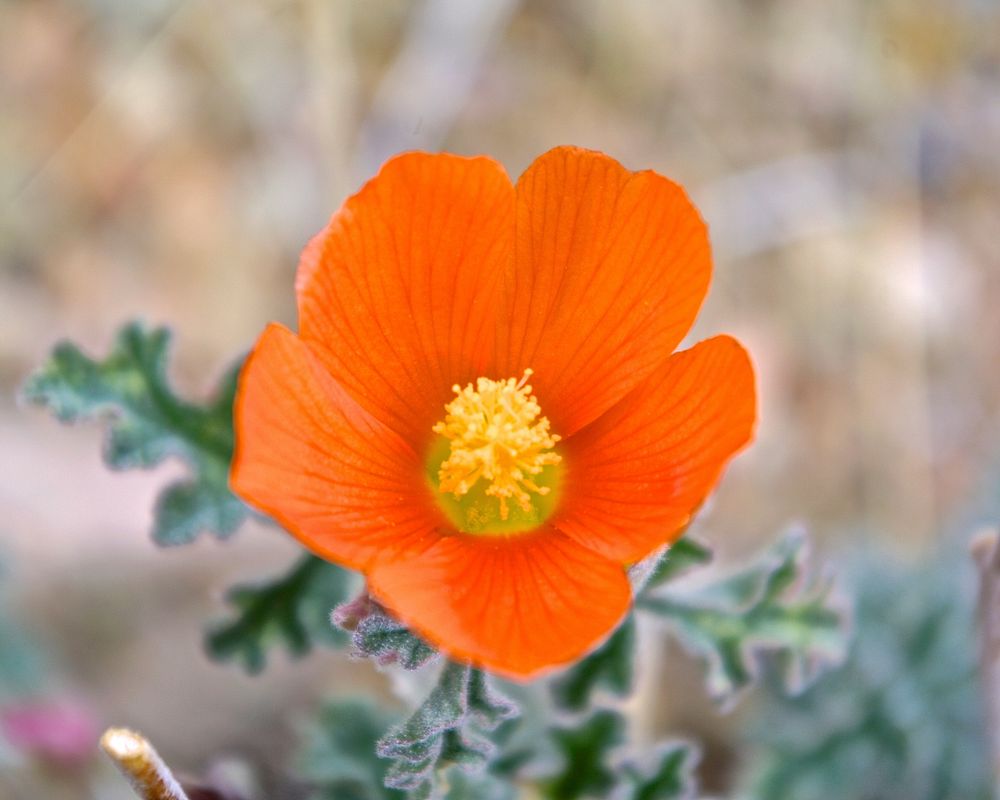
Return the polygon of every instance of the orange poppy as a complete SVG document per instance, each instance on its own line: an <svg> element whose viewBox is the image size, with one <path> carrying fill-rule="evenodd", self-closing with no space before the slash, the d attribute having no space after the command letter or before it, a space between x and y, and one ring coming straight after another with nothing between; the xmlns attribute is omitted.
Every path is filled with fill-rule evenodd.
<svg viewBox="0 0 1000 800"><path fill-rule="evenodd" d="M628 610L632 598L625 568L678 538L715 483L727 461L751 439L755 418L754 376L748 355L734 339L719 335L675 355L707 292L712 267L705 225L680 186L651 171L631 172L604 154L563 146L543 154L513 186L501 165L489 158L408 152L393 159L338 211L303 252L297 278L299 334L274 323L265 330L243 369L236 405L237 446L231 476L235 492L280 522L314 554L364 572L373 597L447 654L517 679L577 658L610 632Z"/></svg>

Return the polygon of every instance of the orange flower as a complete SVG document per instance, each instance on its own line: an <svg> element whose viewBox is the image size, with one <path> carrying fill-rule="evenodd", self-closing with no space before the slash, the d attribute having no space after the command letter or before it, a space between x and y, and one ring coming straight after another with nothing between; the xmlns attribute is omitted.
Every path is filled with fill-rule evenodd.
<svg viewBox="0 0 1000 800"><path fill-rule="evenodd" d="M564 146L543 154L514 185L493 159L410 153L395 157L337 212L303 253L297 278L299 333L272 323L261 336L242 373L236 409L237 448L231 478L236 493L280 522L314 554L365 572L371 593L407 624L450 655L519 679L581 655L618 624L632 601L625 568L678 538L715 483L727 461L751 439L755 418L754 377L747 354L734 339L720 335L674 355L695 317L709 285L711 263L705 225L679 186L651 171L632 173L604 154Z"/></svg>

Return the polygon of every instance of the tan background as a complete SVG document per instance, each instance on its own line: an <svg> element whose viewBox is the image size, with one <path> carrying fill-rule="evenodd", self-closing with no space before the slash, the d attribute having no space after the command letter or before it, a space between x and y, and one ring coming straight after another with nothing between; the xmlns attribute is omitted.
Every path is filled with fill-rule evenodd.
<svg viewBox="0 0 1000 800"><path fill-rule="evenodd" d="M251 681L200 656L200 625L219 610L218 593L233 580L283 569L295 549L274 532L250 527L226 546L209 540L162 554L148 540L151 500L168 473L111 475L100 464L96 429L62 429L40 412L16 406L16 387L58 338L70 337L102 353L119 323L136 316L176 328L176 383L196 397L272 318L294 324L292 281L298 251L338 204L396 150L418 148L492 154L515 176L539 153L560 142L602 149L634 168L652 167L685 184L710 223L717 263L713 289L692 339L727 331L745 340L757 361L763 409L758 441L729 471L700 529L730 563L794 522L805 521L827 551L878 538L909 554L927 550L945 531L973 523L1000 493L997 466L1000 383L1000 195L1000 6L987 2L772 0L745 2L662 0L347 2L340 0L7 0L0 9L0 556L10 569L5 602L50 647L61 684L89 701L104 718L145 726L172 759L198 769L208 749L247 746L275 761L288 741L286 724L326 689L382 684L369 669L326 655ZM713 729L724 754L727 722L706 721L704 707L680 704L665 677L662 722Z"/></svg>

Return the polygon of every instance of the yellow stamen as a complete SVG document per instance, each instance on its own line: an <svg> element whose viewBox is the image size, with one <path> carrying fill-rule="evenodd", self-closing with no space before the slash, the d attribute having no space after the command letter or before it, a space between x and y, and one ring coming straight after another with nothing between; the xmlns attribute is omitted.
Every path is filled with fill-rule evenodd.
<svg viewBox="0 0 1000 800"><path fill-rule="evenodd" d="M531 511L530 491L545 496L550 488L538 486L533 479L546 466L561 463L561 456L552 450L561 437L549 432L549 420L540 414L541 409L526 382L533 371L527 368L519 382L513 378L497 381L481 377L477 379L475 390L470 382L464 389L455 384L456 399L446 405L446 418L433 426L433 431L450 439L450 455L439 468L439 490L461 497L481 479L490 482L485 494L499 498L501 519L506 520L509 512L507 501L512 498L525 511Z"/></svg>

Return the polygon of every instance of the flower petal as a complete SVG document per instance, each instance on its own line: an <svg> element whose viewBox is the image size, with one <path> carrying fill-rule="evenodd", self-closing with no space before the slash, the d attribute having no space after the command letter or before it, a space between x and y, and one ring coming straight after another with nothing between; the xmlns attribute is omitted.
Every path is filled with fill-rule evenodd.
<svg viewBox="0 0 1000 800"><path fill-rule="evenodd" d="M497 375L504 377L520 375L525 367L533 368L532 385L556 433L567 436L598 417L666 360L690 328L707 290L712 267L705 225L680 186L651 171L631 173L607 155L563 146L540 156L517 182L516 261L505 283L504 305L499 322Z"/></svg>
<svg viewBox="0 0 1000 800"><path fill-rule="evenodd" d="M512 678L528 678L546 667L563 663L579 657L613 629L629 607L631 592L623 568L585 548L550 527L533 535L510 538L456 535L442 538L425 552L393 563L381 562L369 576L369 588L375 596L415 630L452 657L471 662Z"/></svg>
<svg viewBox="0 0 1000 800"><path fill-rule="evenodd" d="M440 418L454 383L463 384L481 375L493 351L498 288L513 251L514 188L500 164L486 157L466 158L445 154L407 153L389 160L372 180L334 215L327 228L312 241L303 253L297 279L301 337L310 344L332 375L364 409L414 443L430 441L430 427Z"/></svg>
<svg viewBox="0 0 1000 800"><path fill-rule="evenodd" d="M745 349L733 338L720 335L673 356L654 374L607 413L564 443L566 468L564 496L553 523L580 543L624 564L638 561L660 546L676 539L718 480L727 461L751 440L756 414L753 368Z"/></svg>
<svg viewBox="0 0 1000 800"><path fill-rule="evenodd" d="M232 489L247 502L276 519L313 553L360 570L371 566L377 557L393 557L409 547L424 547L434 538L437 519L431 510L421 473L421 464L411 446L364 410L330 377L307 345L286 328L273 324L265 330L242 371L235 409L236 449L231 474Z"/></svg>

